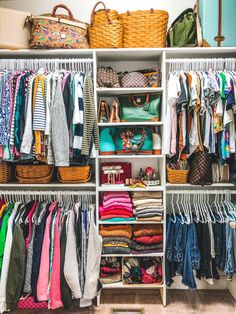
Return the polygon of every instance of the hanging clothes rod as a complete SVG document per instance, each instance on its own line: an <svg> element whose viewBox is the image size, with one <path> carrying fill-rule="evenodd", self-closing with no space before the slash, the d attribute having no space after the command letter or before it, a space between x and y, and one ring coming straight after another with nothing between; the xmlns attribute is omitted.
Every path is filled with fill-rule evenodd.
<svg viewBox="0 0 236 314"><path fill-rule="evenodd" d="M170 71L179 70L183 70L187 69L194 70L209 70L210 68L214 70L232 70L232 71L236 70L236 58L178 58L176 59L170 59L166 60L166 64L170 64Z"/></svg>
<svg viewBox="0 0 236 314"><path fill-rule="evenodd" d="M17 70L32 69L34 70L45 69L49 71L52 70L61 70L66 69L73 70L88 71L92 71L93 67L93 59L87 58L53 58L48 59L44 58L36 59L10 59L4 58L6 59L0 59L0 69L13 70Z"/></svg>
<svg viewBox="0 0 236 314"><path fill-rule="evenodd" d="M71 190L65 191L32 191L26 190L8 191L0 190L0 195L36 195L34 196L40 195L45 196L43 195L61 196L71 196L69 195L75 196L92 195L96 195L96 192L94 191L69 191Z"/></svg>
<svg viewBox="0 0 236 314"><path fill-rule="evenodd" d="M181 195L190 195L188 194L195 195L201 194L210 195L210 194L213 195L218 194L223 195L227 195L236 194L236 190L207 190L203 189L205 190L182 190L178 191L174 190L174 191L169 190L165 192L168 194Z"/></svg>

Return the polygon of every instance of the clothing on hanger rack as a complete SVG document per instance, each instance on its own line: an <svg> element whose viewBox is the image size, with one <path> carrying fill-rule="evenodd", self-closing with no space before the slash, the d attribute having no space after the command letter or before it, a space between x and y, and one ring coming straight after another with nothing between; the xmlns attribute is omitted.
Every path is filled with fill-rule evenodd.
<svg viewBox="0 0 236 314"><path fill-rule="evenodd" d="M75 300L79 300L81 307L92 305L92 299L97 295L102 245L102 240L95 225L94 218L95 205L94 192L77 192L66 191L54 192L24 191L15 192L11 191L0 191L0 283L0 312L15 309L20 299L20 308L24 307L24 301L30 300L39 303L39 307L46 304L50 310L62 307L71 308Z"/></svg>
<svg viewBox="0 0 236 314"><path fill-rule="evenodd" d="M72 162L87 163L90 155L94 156L95 150L99 150L98 129L95 114L95 107L93 91L92 64L92 59L0 59L0 108L0 158L7 161L42 162L59 166L68 166Z"/></svg>
<svg viewBox="0 0 236 314"><path fill-rule="evenodd" d="M209 284L213 285L215 280L220 280L219 271L223 271L226 275L228 280L232 280L236 265L235 255L236 249L236 203L232 201L230 193L226 191L213 195L217 191L203 191L183 191L185 192L170 191L172 194L171 205L171 213L167 215L166 259L166 284L171 287L174 278L177 274L182 276L182 283L192 289L197 288L195 276L199 279L204 278ZM177 195L176 200L174 195Z"/></svg>
<svg viewBox="0 0 236 314"><path fill-rule="evenodd" d="M165 136L166 140L165 153L170 156L175 156L177 160L189 158L191 154L197 150L201 151L206 150L210 153L217 154L222 163L228 160L231 154L236 153L235 136L235 118L234 114L236 109L236 58L229 59L178 59L168 60L170 67L168 82L167 103L167 114L166 118L167 124Z"/></svg>

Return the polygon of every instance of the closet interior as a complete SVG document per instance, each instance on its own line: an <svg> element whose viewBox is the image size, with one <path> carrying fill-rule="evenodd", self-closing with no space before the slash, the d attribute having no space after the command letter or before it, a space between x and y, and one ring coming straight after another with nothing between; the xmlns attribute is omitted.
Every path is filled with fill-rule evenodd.
<svg viewBox="0 0 236 314"><path fill-rule="evenodd" d="M89 81L86 88L90 88L90 96L94 98L94 106L83 112L78 112L77 121L78 133L64 134L61 138L57 132L57 123L61 123L60 109L55 111L58 116L54 129L58 141L51 147L57 152L67 144L66 163L53 163L56 169L74 165L91 166L91 172L87 181L82 183L65 182L58 180L58 173L48 183L20 184L13 180L0 185L2 199L15 202L19 201L52 202L58 199L58 207L62 206L65 211L59 212L56 217L66 215L67 203L70 211L79 202L84 211L83 201L88 205L92 201L95 207L94 214L94 222L96 226L96 239L101 247L100 255L101 263L99 278L104 289L154 289L161 294L163 305L167 304L168 288L184 289L188 286L207 289L218 288L229 289L235 298L236 281L221 265L218 280L208 279L195 281L195 275L191 267L187 271L191 272L192 286L182 278L183 269L173 269L174 262L180 263L174 266L187 267L188 263L182 260L172 260L172 254L169 238L178 232L175 224L190 233L198 231L197 225L204 229L210 224L207 235L215 228L225 228L223 232L232 232L226 226L228 221L235 221L234 187L232 183L222 181L204 186L181 182L171 183L167 181L170 159L165 154L172 154L171 164L179 162L183 147L172 145L174 149L170 153L171 133L173 123L168 101L171 92L168 88L170 72L177 75L182 71L207 71L210 67L217 70L235 72L235 64L236 48L179 48L158 49L116 49L62 50L52 51L38 51L34 50L16 51L1 50L0 71L12 71L18 69L20 73L35 70L42 77L51 72L59 89L61 87L60 74L77 82L77 89L81 73L85 73L85 78L93 79L93 87ZM102 87L98 85L99 69L110 66L122 78L127 72L144 70L144 73L155 73L155 84L151 87ZM157 103L158 116L148 121L142 120L122 119L129 111L118 112L116 103L132 101L136 108L147 103L147 99ZM130 138L136 134L138 138L151 137L153 147L142 151L137 143L136 151L129 151ZM198 135L209 147L216 138L214 130L208 129L209 136ZM89 124L86 133L79 137L79 129L87 114ZM114 138L117 145L126 145L127 153L117 153L111 144ZM109 119L99 116L101 107L109 111ZM115 214L112 204L119 204L119 215ZM102 291L100 286L96 304L99 304ZM84 298L86 302L96 295L92 293ZM63 121L70 131L69 120L65 120L64 114ZM35 142L28 153L35 154ZM1 156L7 156L6 146L1 152ZM201 124L202 131L207 124L205 119ZM84 246L81 254L86 254L88 249ZM100 146L95 142L99 134ZM73 112L68 115L73 123ZM211 120L214 115L208 115L206 119ZM77 90L78 101L81 90ZM130 178L141 178L136 182ZM95 282L91 288L97 290ZM213 259L207 252L206 258ZM59 98L64 96L59 90ZM94 119L96 113L98 119L97 123ZM149 209L145 212L143 205ZM82 264L83 271L87 266ZM88 210L90 219L92 214ZM197 276L204 277L203 273ZM193 146L198 144L191 142Z"/></svg>

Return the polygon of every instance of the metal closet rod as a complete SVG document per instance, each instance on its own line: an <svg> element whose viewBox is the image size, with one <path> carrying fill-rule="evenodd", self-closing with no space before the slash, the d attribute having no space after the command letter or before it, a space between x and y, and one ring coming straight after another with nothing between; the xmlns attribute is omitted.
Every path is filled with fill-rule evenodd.
<svg viewBox="0 0 236 314"><path fill-rule="evenodd" d="M169 190L165 192L168 194L182 195L186 195L190 194L193 195L202 194L209 195L209 194L213 195L218 194L223 195L227 195L236 194L236 190L189 190L173 191Z"/></svg>
<svg viewBox="0 0 236 314"><path fill-rule="evenodd" d="M174 59L170 59L166 60L166 64L170 64L170 69L173 70L180 70L190 68L193 70L197 70L202 69L206 70L210 68L217 70L221 69L222 70L226 69L231 70L235 70L236 68L236 58L178 58Z"/></svg>
<svg viewBox="0 0 236 314"><path fill-rule="evenodd" d="M96 192L94 191L55 191L34 191L22 190L10 191L0 190L0 195L43 195L52 195L60 197L60 196L69 195L81 196L86 195L96 195Z"/></svg>

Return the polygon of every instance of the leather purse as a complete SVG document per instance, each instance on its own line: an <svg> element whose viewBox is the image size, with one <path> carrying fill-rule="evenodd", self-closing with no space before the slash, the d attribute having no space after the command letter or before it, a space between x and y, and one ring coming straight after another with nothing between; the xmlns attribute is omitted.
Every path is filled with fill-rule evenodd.
<svg viewBox="0 0 236 314"><path fill-rule="evenodd" d="M152 128L144 127L138 127L134 128L117 128L116 132L115 139L116 150L117 154L153 154L153 133Z"/></svg>
<svg viewBox="0 0 236 314"><path fill-rule="evenodd" d="M111 155L116 154L115 135L116 130L115 128L105 127L106 128L102 128L100 132L100 155Z"/></svg>
<svg viewBox="0 0 236 314"><path fill-rule="evenodd" d="M126 179L131 178L132 176L132 168L131 163L127 162L111 162L107 163L102 163L101 168L101 174L102 172L101 179L101 183L104 184L109 184L124 183Z"/></svg>
<svg viewBox="0 0 236 314"><path fill-rule="evenodd" d="M131 72L124 75L121 80L121 86L124 88L136 88L147 87L148 83L148 81L146 77L141 73L137 72Z"/></svg>
<svg viewBox="0 0 236 314"><path fill-rule="evenodd" d="M79 49L84 48L89 48L87 36L87 30L88 24L75 19L72 13L68 7L62 4L54 6L52 13L36 16L29 17L28 21L31 27L30 48L58 48L75 48ZM68 15L57 15L56 12L58 8L63 8L68 11Z"/></svg>
<svg viewBox="0 0 236 314"><path fill-rule="evenodd" d="M160 117L160 108L161 100L160 95L147 93L148 94L136 95L123 95L118 97L120 103L121 111L121 122L125 122L153 121L154 122L159 121Z"/></svg>
<svg viewBox="0 0 236 314"><path fill-rule="evenodd" d="M102 67L98 69L97 74L97 82L99 87L115 88L119 88L120 87L118 74L110 67Z"/></svg>
<svg viewBox="0 0 236 314"><path fill-rule="evenodd" d="M106 100L101 99L99 103L98 110L98 122L100 123L104 123L108 122L110 115L110 109L109 105Z"/></svg>

